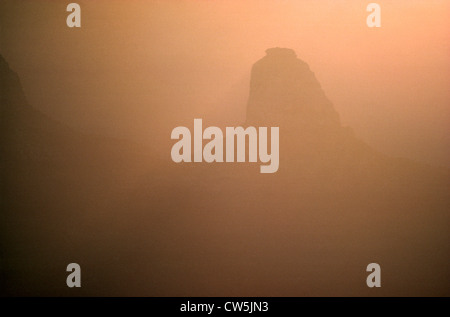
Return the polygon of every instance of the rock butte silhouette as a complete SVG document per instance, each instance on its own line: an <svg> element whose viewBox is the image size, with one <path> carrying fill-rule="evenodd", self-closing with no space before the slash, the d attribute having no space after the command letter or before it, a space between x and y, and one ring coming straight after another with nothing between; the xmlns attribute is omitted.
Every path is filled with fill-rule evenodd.
<svg viewBox="0 0 450 317"><path fill-rule="evenodd" d="M307 64L298 58L292 49L282 48L273 48L266 50L266 56L254 64L251 73L250 92L248 105L247 118L248 123L257 125L261 124L282 125L286 128L294 128L312 124L334 126L339 125L339 118L331 103L324 94L319 83Z"/></svg>
<svg viewBox="0 0 450 317"><path fill-rule="evenodd" d="M1 176L1 258L2 295L44 295L249 296L368 296L449 295L449 174L447 169L435 168L407 160L390 158L376 152L340 124L338 116L308 66L291 49L271 48L252 68L246 125L280 126L280 170L268 177L257 172L258 166L247 164L177 164L154 155L154 151L126 141L78 133L51 119L28 105L18 77L0 56L1 140L0 146ZM65 285L65 267L72 262L80 263L82 270L82 288L74 290ZM367 288L365 267L372 262L380 263L382 270L382 288L375 290Z"/></svg>

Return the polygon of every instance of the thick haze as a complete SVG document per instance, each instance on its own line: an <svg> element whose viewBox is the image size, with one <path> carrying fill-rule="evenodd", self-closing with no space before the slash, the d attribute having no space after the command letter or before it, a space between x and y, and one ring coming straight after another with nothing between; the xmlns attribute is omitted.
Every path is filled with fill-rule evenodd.
<svg viewBox="0 0 450 317"><path fill-rule="evenodd" d="M449 166L450 79L448 1L382 1L382 28L372 30L366 26L366 1L227 1L203 0L181 1L81 1L81 30L66 27L66 1L1 1L0 100L0 296L316 296L449 296L450 272L450 168L432 167L406 159L391 158L386 153ZM174 162L171 158L171 130L182 124L192 128L194 118L203 118L203 125L279 126L279 167L276 173L262 173L255 162L202 163ZM78 263L82 268L83 288L67 288L67 263ZM382 265L382 288L372 289L366 285L368 262ZM258 141L259 152L265 144Z"/></svg>
<svg viewBox="0 0 450 317"><path fill-rule="evenodd" d="M69 29L64 22L68 14L65 9L69 1L2 1L0 12L1 21L0 52L19 75L30 104L50 115L80 130L126 137L150 143L154 133L171 140L168 133L179 122L190 122L195 116L211 122L237 124L244 120L251 65L263 56L268 47L290 47L311 67L341 117L343 123L352 127L360 137L382 152L448 166L450 151L450 40L450 1L377 1L381 6L382 28L368 28L366 24L366 6L370 1L193 1L77 1L81 6L81 29Z"/></svg>

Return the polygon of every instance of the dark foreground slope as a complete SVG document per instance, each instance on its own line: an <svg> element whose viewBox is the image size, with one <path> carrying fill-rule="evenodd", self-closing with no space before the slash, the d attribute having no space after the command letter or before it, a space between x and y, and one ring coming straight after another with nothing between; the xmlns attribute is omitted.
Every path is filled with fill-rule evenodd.
<svg viewBox="0 0 450 317"><path fill-rule="evenodd" d="M311 70L289 49L272 49L253 67L246 125L280 127L280 170L273 174L259 174L259 163L219 164L193 163L174 164L169 156L161 162L152 155L134 146L113 140L83 136L53 122L26 104L16 75L2 65L2 273L7 282L3 290L4 294L37 295L237 296L374 295L449 295L449 174L447 170L434 168L406 160L389 158L373 150L354 136L350 129L342 127L337 114ZM75 290L65 287L65 266L73 261L82 266L82 289ZM380 263L382 270L382 288L370 290L366 285L366 265L373 262Z"/></svg>
<svg viewBox="0 0 450 317"><path fill-rule="evenodd" d="M1 270L2 278L1 293L6 294L34 295L60 294L62 289L54 287L65 281L65 268L68 263L82 261L86 257L91 257L93 261L100 261L100 257L92 256L108 227L109 218L106 213L116 196L129 187L152 160L144 150L132 143L96 136L89 136L76 132L48 117L30 106L27 102L18 77L9 67L6 61L0 56L1 137L0 142L1 192Z"/></svg>

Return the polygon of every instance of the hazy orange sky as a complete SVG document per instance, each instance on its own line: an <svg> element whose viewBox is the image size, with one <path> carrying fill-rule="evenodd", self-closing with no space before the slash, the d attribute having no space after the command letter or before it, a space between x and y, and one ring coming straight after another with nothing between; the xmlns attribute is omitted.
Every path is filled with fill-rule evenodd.
<svg viewBox="0 0 450 317"><path fill-rule="evenodd" d="M381 5L382 28L368 28L366 24L366 5L372 1L338 1L264 0L242 1L219 0L161 1L77 1L82 7L82 29L70 29L65 25L67 1L2 1L0 12L1 24L0 51L20 77L29 102L46 113L80 130L124 136L144 141L151 137L151 127L195 116L222 122L243 121L248 92L248 83L251 65L263 56L267 47L291 47L314 71L325 92L340 114L343 123L352 127L360 137L382 152L447 165L450 157L450 39L450 0L423 0L375 1Z"/></svg>

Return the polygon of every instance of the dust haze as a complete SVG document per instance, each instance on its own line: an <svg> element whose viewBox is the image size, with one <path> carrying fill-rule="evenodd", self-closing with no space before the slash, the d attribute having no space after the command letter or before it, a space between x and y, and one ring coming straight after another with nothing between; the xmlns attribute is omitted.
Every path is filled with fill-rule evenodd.
<svg viewBox="0 0 450 317"><path fill-rule="evenodd" d="M412 296L449 295L449 140L450 98L449 23L450 4L446 1L378 1L382 9L382 28L367 28L365 4L356 1L80 1L83 27L72 30L65 25L67 3L52 1L3 1L0 8L1 144L1 258L2 295L189 296ZM258 165L247 163L173 163L170 158L172 128L182 125L192 128L193 118L202 118L205 126L280 126L280 169L272 175L259 174ZM382 288L375 290L367 288L365 267L373 261L382 265ZM67 263L80 263L84 287L70 290L65 284Z"/></svg>
<svg viewBox="0 0 450 317"><path fill-rule="evenodd" d="M36 108L80 130L129 138L151 144L155 127L165 130L167 120L176 120L194 116L220 123L243 122L248 94L249 66L262 56L265 49L276 46L292 48L313 67L324 89L341 115L344 124L351 126L363 138L379 150L395 155L447 166L449 157L450 75L449 55L450 5L447 1L379 1L382 11L382 28L369 29L366 25L365 4L358 1L321 1L317 4L306 1L134 1L130 3L123 1L81 1L83 27L75 31L65 26L65 2L47 1L2 1L0 51L20 74L27 97Z"/></svg>

